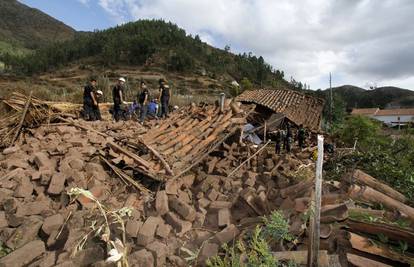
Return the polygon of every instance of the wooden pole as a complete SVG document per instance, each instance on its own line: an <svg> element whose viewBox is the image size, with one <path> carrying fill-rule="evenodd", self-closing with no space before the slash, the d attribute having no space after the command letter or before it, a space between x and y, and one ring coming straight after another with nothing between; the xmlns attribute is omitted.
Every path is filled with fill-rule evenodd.
<svg viewBox="0 0 414 267"><path fill-rule="evenodd" d="M167 174L173 176L174 174L171 168L164 158L153 148L149 145L145 143L142 139L143 138L139 138L140 143L144 145L147 149L151 151L154 155L156 157L160 160L163 165L165 169Z"/></svg>
<svg viewBox="0 0 414 267"><path fill-rule="evenodd" d="M331 132L332 129L333 112L333 101L332 84L332 76L330 71L329 76L330 93L330 125L329 128Z"/></svg>
<svg viewBox="0 0 414 267"><path fill-rule="evenodd" d="M318 156L316 165L315 194L314 204L315 203L313 216L311 219L311 235L309 236L310 240L310 245L308 249L309 253L308 254L308 267L315 267L319 266L318 257L319 253L320 241L320 215L321 209L322 187L322 178L323 158L324 154L323 148L324 138L322 135L318 135Z"/></svg>
<svg viewBox="0 0 414 267"><path fill-rule="evenodd" d="M33 91L31 91L29 96L25 104L25 108L24 108L20 123L19 124L16 131L14 136L10 144L10 147L13 146L13 145L17 139L20 133L20 131L23 125L25 119L31 102L32 96Z"/></svg>
<svg viewBox="0 0 414 267"><path fill-rule="evenodd" d="M255 156L267 146L270 142L269 140L268 142L263 145L263 147L262 147L255 153L243 162L230 173L227 177L230 177L245 164L251 159Z"/></svg>
<svg viewBox="0 0 414 267"><path fill-rule="evenodd" d="M263 139L265 143L266 141L267 127L267 123L265 120L264 125L264 139Z"/></svg>

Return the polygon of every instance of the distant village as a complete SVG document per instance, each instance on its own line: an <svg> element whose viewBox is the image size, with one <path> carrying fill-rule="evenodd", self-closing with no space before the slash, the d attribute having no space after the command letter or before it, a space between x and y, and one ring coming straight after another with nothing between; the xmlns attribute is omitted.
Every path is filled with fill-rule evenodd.
<svg viewBox="0 0 414 267"><path fill-rule="evenodd" d="M380 121L389 127L414 125L414 108L398 109L390 109L368 108L363 108L361 109L353 109L351 113L353 115L360 115L367 116Z"/></svg>

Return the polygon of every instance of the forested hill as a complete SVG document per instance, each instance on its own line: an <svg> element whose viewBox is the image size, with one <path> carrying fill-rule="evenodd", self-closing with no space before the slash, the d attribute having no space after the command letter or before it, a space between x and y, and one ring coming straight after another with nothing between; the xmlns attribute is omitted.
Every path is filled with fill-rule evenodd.
<svg viewBox="0 0 414 267"><path fill-rule="evenodd" d="M196 73L210 76L216 79L232 78L240 81L251 82L257 85L290 86L283 78L283 71L273 70L271 66L264 61L263 57L250 54L236 55L230 52L228 47L223 50L215 48L201 41L198 35L193 37L173 23L168 23L161 20L140 20L105 30L86 34L77 34L74 40L68 41L58 44L53 44L38 50L33 54L22 57L13 57L7 56L2 58L9 70L22 72L29 74L43 72L61 67L70 63L86 61L107 66L121 65L144 66L158 67L169 72Z"/></svg>
<svg viewBox="0 0 414 267"><path fill-rule="evenodd" d="M405 107L414 107L414 91L409 90L391 86L381 87L371 90L367 90L355 86L347 85L342 86L333 88L334 95L339 96L345 103L348 110L355 108L370 108L377 107L382 108ZM329 95L329 89L322 92L327 96Z"/></svg>
<svg viewBox="0 0 414 267"><path fill-rule="evenodd" d="M59 41L68 40L74 37L75 33L75 30L61 22L38 10L27 6L15 0L0 0L0 54L4 52L14 52L19 49L26 50L36 49L52 42Z"/></svg>

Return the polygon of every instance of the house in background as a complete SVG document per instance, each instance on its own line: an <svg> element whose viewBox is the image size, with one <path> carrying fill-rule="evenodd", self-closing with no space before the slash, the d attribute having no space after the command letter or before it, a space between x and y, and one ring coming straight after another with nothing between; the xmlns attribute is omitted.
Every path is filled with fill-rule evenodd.
<svg viewBox="0 0 414 267"><path fill-rule="evenodd" d="M391 127L396 126L402 126L410 124L414 124L414 108L402 109L384 109L382 110L378 108L369 108L367 109L353 109L350 115L360 115L367 116L380 121L387 125Z"/></svg>
<svg viewBox="0 0 414 267"><path fill-rule="evenodd" d="M362 115L370 117L372 117L381 109L377 108L363 108L361 109L353 109L351 113L351 115Z"/></svg>

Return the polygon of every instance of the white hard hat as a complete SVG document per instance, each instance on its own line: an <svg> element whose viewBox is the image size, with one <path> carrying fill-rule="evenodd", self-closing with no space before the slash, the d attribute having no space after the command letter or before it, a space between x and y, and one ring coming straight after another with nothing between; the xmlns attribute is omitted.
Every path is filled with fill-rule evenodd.
<svg viewBox="0 0 414 267"><path fill-rule="evenodd" d="M163 86L167 89L169 89L169 85L167 85Z"/></svg>
<svg viewBox="0 0 414 267"><path fill-rule="evenodd" d="M125 78L121 77L118 79L118 80L125 83L126 82Z"/></svg>
<svg viewBox="0 0 414 267"><path fill-rule="evenodd" d="M99 95L103 95L103 92L100 90L98 90L97 93Z"/></svg>

